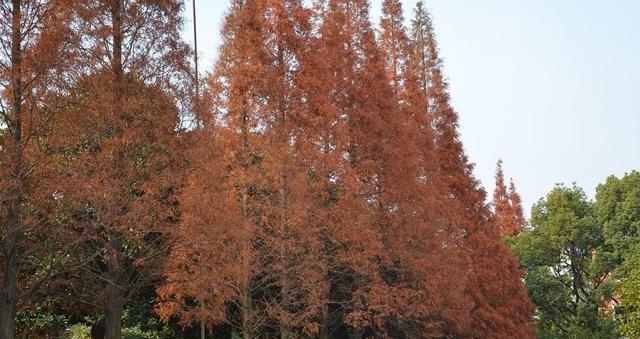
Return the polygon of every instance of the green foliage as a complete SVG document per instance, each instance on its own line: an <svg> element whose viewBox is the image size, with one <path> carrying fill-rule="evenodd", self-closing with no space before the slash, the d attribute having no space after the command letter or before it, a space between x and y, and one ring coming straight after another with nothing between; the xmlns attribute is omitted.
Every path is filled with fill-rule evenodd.
<svg viewBox="0 0 640 339"><path fill-rule="evenodd" d="M528 273L525 280L531 298L537 308L538 334L540 338L618 338L619 334L632 339L640 336L640 173L635 171L621 178L611 177L597 187L596 201L592 203L587 200L583 191L577 187L558 186L532 208L531 228L510 242L513 250Z"/></svg>
<svg viewBox="0 0 640 339"><path fill-rule="evenodd" d="M64 339L91 339L91 329L89 326L82 324L74 324L74 325L68 328L63 338Z"/></svg>
<svg viewBox="0 0 640 339"><path fill-rule="evenodd" d="M124 310L122 318L123 330L123 337L129 339L168 339L175 338L176 330L169 325L162 323L154 312L154 308L156 304L155 292L153 288L148 288L135 299L128 303Z"/></svg>
<svg viewBox="0 0 640 339"><path fill-rule="evenodd" d="M611 176L607 179L605 183L598 186L596 197L597 201L595 205L598 221L602 224L607 246L612 251L612 258L618 263L622 262L626 254L635 248L638 243L638 238L640 231L640 172L635 171L626 175L621 179Z"/></svg>
<svg viewBox="0 0 640 339"><path fill-rule="evenodd" d="M622 303L616 311L616 318L619 324L620 332L624 335L631 338L636 338L640 337L640 247L637 247L626 259L622 267L627 273L626 276L619 285L616 290Z"/></svg>
<svg viewBox="0 0 640 339"><path fill-rule="evenodd" d="M605 295L610 294L610 290L605 283L609 266L602 260L598 250L604 245L603 231L594 215L593 204L587 200L584 192L577 186L567 187L559 185L533 207L532 211L531 228L516 238L513 244L513 251L521 259L521 264L528 272L525 281L531 298L536 306L540 337L545 338L601 338L616 337L612 320L598 316L598 309Z"/></svg>
<svg viewBox="0 0 640 339"><path fill-rule="evenodd" d="M161 339L168 338L162 336L158 333L154 331L152 332L143 330L139 327L129 327L123 329L123 339Z"/></svg>
<svg viewBox="0 0 640 339"><path fill-rule="evenodd" d="M602 224L605 241L602 252L607 254L606 261L614 278L610 280L620 283L611 282L609 293L620 303L616 309L616 319L621 333L628 337L640 337L640 197L640 172L634 171L619 179L614 176L607 178L606 182L598 186L597 191L595 208L598 221Z"/></svg>
<svg viewBox="0 0 640 339"><path fill-rule="evenodd" d="M17 314L16 321L16 329L18 333L34 335L37 334L51 334L61 332L67 327L69 319L66 315L60 314L56 307L56 299L49 297L38 302L35 306L23 309Z"/></svg>
<svg viewBox="0 0 640 339"><path fill-rule="evenodd" d="M175 336L171 334L165 333L161 333L156 331L150 330L145 330L138 326L134 326L132 327L127 327L123 328L122 333L123 339L164 339L175 338ZM91 339L91 327L87 325L83 324L75 324L66 330L63 339Z"/></svg>

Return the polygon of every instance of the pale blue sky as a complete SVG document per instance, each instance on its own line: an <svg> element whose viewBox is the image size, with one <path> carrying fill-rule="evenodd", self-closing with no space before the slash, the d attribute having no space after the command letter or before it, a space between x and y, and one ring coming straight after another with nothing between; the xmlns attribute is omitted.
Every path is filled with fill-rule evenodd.
<svg viewBox="0 0 640 339"><path fill-rule="evenodd" d="M522 0L424 0L431 11L444 63L444 71L449 80L453 104L460 116L462 137L469 157L476 165L475 173L491 195L496 161L502 157L507 177L513 177L522 196L526 210L556 184L577 182L592 197L596 186L611 174L620 175L640 167L640 0L601 1L597 0L530 1ZM196 0L198 9L198 39L202 70L209 70L216 55L218 33L227 4L227 0ZM372 0L372 18L377 25L381 0ZM410 16L416 0L404 0L406 17ZM191 0L186 0L189 12L187 24L189 38L191 34Z"/></svg>

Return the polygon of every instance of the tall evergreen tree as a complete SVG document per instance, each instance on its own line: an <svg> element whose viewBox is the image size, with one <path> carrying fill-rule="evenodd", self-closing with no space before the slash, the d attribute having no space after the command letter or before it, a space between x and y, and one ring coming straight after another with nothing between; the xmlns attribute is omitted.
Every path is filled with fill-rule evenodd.
<svg viewBox="0 0 640 339"><path fill-rule="evenodd" d="M594 338L617 338L611 319L600 317L598 309L609 293L607 274L609 270L606 253L597 253L603 244L602 227L595 220L592 202L588 201L582 188L558 185L542 199L533 206L531 214L531 229L514 239L514 251L521 260L523 266L527 271L526 282L531 298L536 306L536 321L540 335Z"/></svg>

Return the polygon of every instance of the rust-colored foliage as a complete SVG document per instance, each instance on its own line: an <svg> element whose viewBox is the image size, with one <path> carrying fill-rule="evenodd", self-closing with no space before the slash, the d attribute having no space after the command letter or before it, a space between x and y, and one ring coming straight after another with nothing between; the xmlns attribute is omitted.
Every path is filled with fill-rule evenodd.
<svg viewBox="0 0 640 339"><path fill-rule="evenodd" d="M484 201L486 193L480 188L472 173L473 165L468 161L458 134L458 116L449 103L448 86L442 75L442 62L438 55L438 50L430 16L421 2L418 2L412 27L413 60L418 70L418 78L426 89L429 98L427 107L434 130L434 144L436 161L439 169L437 178L446 186L443 209L452 228L460 232L460 244L468 257L469 279L465 294L474 304L470 311L471 321L469 328L451 327L450 332L476 338L494 337L505 338L517 336L528 337L532 336L532 328L530 324L533 308L522 282L523 273L519 268L518 261L512 256L508 247L502 242L490 221L490 212Z"/></svg>
<svg viewBox="0 0 640 339"><path fill-rule="evenodd" d="M504 175L502 167L502 161L500 160L497 165L496 174L496 185L493 197L493 212L492 216L493 222L499 233L504 236L511 237L516 236L522 232L525 225L525 221L521 204L521 200L519 195L516 191L513 180L510 181L508 190L504 180Z"/></svg>
<svg viewBox="0 0 640 339"><path fill-rule="evenodd" d="M179 143L176 132L179 122L179 105L188 48L179 39L181 0L104 0L78 2L74 27L82 37L82 54L77 56L74 72L68 75L74 80L64 97L65 109L60 114L58 129L60 139L55 153L56 171L65 177L58 190L59 203L64 204L75 227L86 239L75 255L86 261L70 280L76 286L73 296L104 315L105 336L110 339L121 337L121 320L124 304L155 277L167 246L166 232L175 222L178 212L172 194L179 184L176 170L180 168Z"/></svg>
<svg viewBox="0 0 640 339"><path fill-rule="evenodd" d="M413 236L411 242L398 247L398 255L411 259L412 263L405 274L412 277L408 289L412 291L421 291L421 297L414 296L404 300L396 300L404 309L405 318L396 319L397 324L394 335L406 335L414 337L428 333L432 335L444 335L448 328L455 327L463 330L468 324L468 312L472 304L463 294L466 280L464 269L464 255L457 243L458 230L450 225L449 216L446 211L449 207L449 201L443 198L448 194L444 180L439 179L440 172L434 146L434 131L431 121L432 117L428 111L430 93L420 80L421 74L416 66L415 44L407 35L404 25L401 3L397 0L385 0L383 4L383 15L381 23L380 45L386 57L387 72L395 91L398 104L402 113L401 117L408 128L405 132L415 148L405 155L406 159L416 160L417 170L412 176L402 178L409 185L401 188L414 196L406 196L403 200L413 203L411 214L415 215L420 210L419 218L403 221L404 227L396 230L397 236L401 238L411 234L411 225L420 236ZM408 180L413 176L417 180Z"/></svg>
<svg viewBox="0 0 640 339"><path fill-rule="evenodd" d="M73 246L73 240L56 220L57 206L54 197L56 179L50 173L50 162L47 156L55 132L52 123L60 106L55 97L64 89L65 79L61 74L70 67L71 51L77 48L70 26L74 4L66 1L24 0L13 0L0 3L0 85L2 89L0 93L0 232L2 247L0 258L2 276L0 288L0 338L14 338L16 312L23 307L32 305L34 293L45 286L69 263L66 250Z"/></svg>
<svg viewBox="0 0 640 339"><path fill-rule="evenodd" d="M521 233L526 225L526 219L525 219L520 195L517 193L514 181L511 178L509 186L509 193L508 197L513 213L514 231L510 233L513 235L517 235Z"/></svg>
<svg viewBox="0 0 640 339"><path fill-rule="evenodd" d="M0 321L0 338L12 338L17 300L26 302L38 286L56 288L104 315L107 339L121 338L122 307L144 287L154 284L159 300L155 310L164 321L175 321L186 327L201 323L210 330L223 324L243 337L454 337L485 338L530 337L532 308L521 281L524 274L499 235L515 236L524 225L521 203L512 181L508 189L499 167L492 214L464 151L458 130L458 115L452 107L429 14L419 1L410 30L405 27L401 0L384 0L379 35L371 25L368 0L232 0L223 28L219 57L207 83L208 93L191 102L189 50L180 39L182 0L102 0L58 1L13 0L2 4L0 21L3 46L11 46L0 54L0 81L3 86L0 111L0 221L4 250ZM46 268L25 257L52 252ZM180 117L194 116L195 125L182 131ZM71 258L77 269L61 274ZM47 285L52 275L60 279Z"/></svg>
<svg viewBox="0 0 640 339"><path fill-rule="evenodd" d="M165 318L178 316L183 324L203 321L209 326L224 322L233 325L245 338L261 333L280 333L284 336L291 330L315 335L319 330L318 319L324 286L320 258L320 237L317 216L312 213L315 204L307 160L313 147L306 128L310 123L301 88L303 64L308 53L309 11L303 7L301 1L249 1L233 1L223 29L224 41L220 57L209 83L213 90L216 116L210 120L218 123L195 131L198 144L191 155L192 167L187 184L181 194L184 213L182 223L175 233L179 240L167 268L166 283L157 290L163 300L158 312Z"/></svg>
<svg viewBox="0 0 640 339"><path fill-rule="evenodd" d="M479 188L458 136L458 116L450 105L430 19L423 7L419 6L410 36L405 31L400 0L384 0L381 36L377 40L370 24L367 0L325 0L306 5L304 1L233 0L226 18L219 59L209 81L213 108L191 134L193 146L188 153L190 165L187 182L179 194L182 210L182 221L171 233L177 241L165 266L164 283L157 289L162 302L157 310L164 320L178 318L183 326L203 322L210 328L223 322L231 325L245 338L260 334L285 338L294 334L327 337L347 336L425 337L429 336L506 337L511 334L530 336L531 307L522 284L517 262L492 228L484 191Z"/></svg>

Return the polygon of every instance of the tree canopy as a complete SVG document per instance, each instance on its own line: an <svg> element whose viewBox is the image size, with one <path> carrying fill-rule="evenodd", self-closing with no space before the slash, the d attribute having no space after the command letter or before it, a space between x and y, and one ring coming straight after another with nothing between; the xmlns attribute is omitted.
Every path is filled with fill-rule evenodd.
<svg viewBox="0 0 640 339"><path fill-rule="evenodd" d="M640 173L634 171L621 178L609 177L591 202L579 187L559 185L535 205L527 222L514 180L507 181L500 160L492 203L475 174L460 135L460 117L453 106L432 16L422 0L406 15L400 0L381 0L382 15L379 26L371 21L369 0L229 0L216 62L201 85L191 58L195 56L182 38L185 4L184 0L10 0L0 4L0 274L0 338L280 338L610 338L640 336L640 244Z"/></svg>

